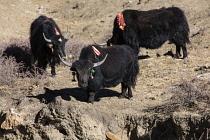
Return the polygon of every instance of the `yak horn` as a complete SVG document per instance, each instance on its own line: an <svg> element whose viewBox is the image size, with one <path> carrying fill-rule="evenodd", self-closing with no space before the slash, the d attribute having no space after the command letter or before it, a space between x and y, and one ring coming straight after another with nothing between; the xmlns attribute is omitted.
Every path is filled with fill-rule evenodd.
<svg viewBox="0 0 210 140"><path fill-rule="evenodd" d="M69 63L63 60L60 56L61 55L58 55L60 59L62 62L63 63L68 66L71 67L72 65L72 63Z"/></svg>
<svg viewBox="0 0 210 140"><path fill-rule="evenodd" d="M104 46L108 44L105 43L103 44L97 44L95 45Z"/></svg>
<svg viewBox="0 0 210 140"><path fill-rule="evenodd" d="M66 34L64 35L64 39L65 38L69 35L70 31L68 27Z"/></svg>
<svg viewBox="0 0 210 140"><path fill-rule="evenodd" d="M50 43L53 42L51 40L46 38L44 33L43 32L43 36L46 41Z"/></svg>
<svg viewBox="0 0 210 140"><path fill-rule="evenodd" d="M96 63L95 62L93 67L96 67L101 65L102 64L103 64L106 59L108 55L107 53L105 57L102 61Z"/></svg>

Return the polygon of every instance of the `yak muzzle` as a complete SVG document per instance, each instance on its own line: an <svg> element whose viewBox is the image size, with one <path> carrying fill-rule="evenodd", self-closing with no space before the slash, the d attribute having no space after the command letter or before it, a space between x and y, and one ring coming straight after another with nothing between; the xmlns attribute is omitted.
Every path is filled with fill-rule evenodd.
<svg viewBox="0 0 210 140"><path fill-rule="evenodd" d="M88 84L84 83L82 83L78 82L78 86L81 88L85 89L86 91Z"/></svg>

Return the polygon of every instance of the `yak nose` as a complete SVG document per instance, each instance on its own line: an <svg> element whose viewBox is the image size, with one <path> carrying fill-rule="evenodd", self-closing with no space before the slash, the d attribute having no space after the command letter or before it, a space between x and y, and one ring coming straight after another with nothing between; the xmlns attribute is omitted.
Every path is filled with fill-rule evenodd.
<svg viewBox="0 0 210 140"><path fill-rule="evenodd" d="M85 83L80 83L82 82L78 83L78 86L81 88L87 88L87 84Z"/></svg>

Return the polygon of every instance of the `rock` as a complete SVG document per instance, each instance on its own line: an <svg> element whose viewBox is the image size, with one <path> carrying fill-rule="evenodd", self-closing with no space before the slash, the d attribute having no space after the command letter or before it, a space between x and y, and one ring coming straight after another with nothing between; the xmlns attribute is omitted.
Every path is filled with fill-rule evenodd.
<svg viewBox="0 0 210 140"><path fill-rule="evenodd" d="M107 132L105 133L107 137L111 140L121 140L119 138L112 133L111 132Z"/></svg>
<svg viewBox="0 0 210 140"><path fill-rule="evenodd" d="M204 73L206 74L201 74L195 77L197 78L209 80L210 78L210 73Z"/></svg>
<svg viewBox="0 0 210 140"><path fill-rule="evenodd" d="M1 125L2 130L3 129L10 130L8 129L13 129L18 126L22 124L24 120L25 115L22 113L17 113L17 110L13 109L15 108L11 108L7 111L5 119Z"/></svg>

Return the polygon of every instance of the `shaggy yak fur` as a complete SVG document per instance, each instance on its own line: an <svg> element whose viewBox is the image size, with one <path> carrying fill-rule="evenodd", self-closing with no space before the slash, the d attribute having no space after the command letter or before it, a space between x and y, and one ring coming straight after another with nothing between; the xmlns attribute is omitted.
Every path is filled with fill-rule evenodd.
<svg viewBox="0 0 210 140"><path fill-rule="evenodd" d="M34 65L37 60L37 66L41 69L42 69L41 73L44 71L42 70L46 70L47 64L50 64L51 68L51 73L53 77L56 75L55 68L55 64L58 63L59 65L60 60L58 56L58 54L62 57L66 57L65 50L65 44L67 40L66 40L64 36L63 37L59 28L52 18L49 18L45 16L40 16L31 24L30 33L30 42L32 55L33 57L32 62Z"/></svg>
<svg viewBox="0 0 210 140"><path fill-rule="evenodd" d="M111 44L117 45L126 44L130 46L134 49L137 54L139 53L139 47L144 47L148 49L156 49L160 47L168 40L176 45L176 53L174 57L177 58L181 57L180 50L182 47L183 54L183 58L186 58L188 54L187 52L186 43L190 43L189 38L189 27L185 16L183 11L176 7L172 7L168 8L164 8L147 11L125 10L121 13L116 16L114 21L113 34L111 38L107 41L107 45L111 47ZM124 25L121 24L124 19ZM119 15L121 14L124 16Z"/></svg>
<svg viewBox="0 0 210 140"><path fill-rule="evenodd" d="M137 76L139 72L138 60L133 49L129 46L125 45L118 45L106 48L102 48L97 45L91 45L90 46L83 48L80 54L79 60L75 61L72 65L71 69L72 71L76 71L77 75L78 83L79 87L80 87L86 90L88 94L88 103L93 103L95 94L99 89L104 88L114 87L121 83L122 89L122 93L120 97L127 97L130 99L133 97L131 87L135 87ZM101 53L99 56L95 54L93 48L92 50L92 46L93 46ZM103 60L105 60L101 65L94 67L94 63L102 61ZM128 95L126 95L126 92L128 88ZM105 58L106 54L108 56Z"/></svg>

